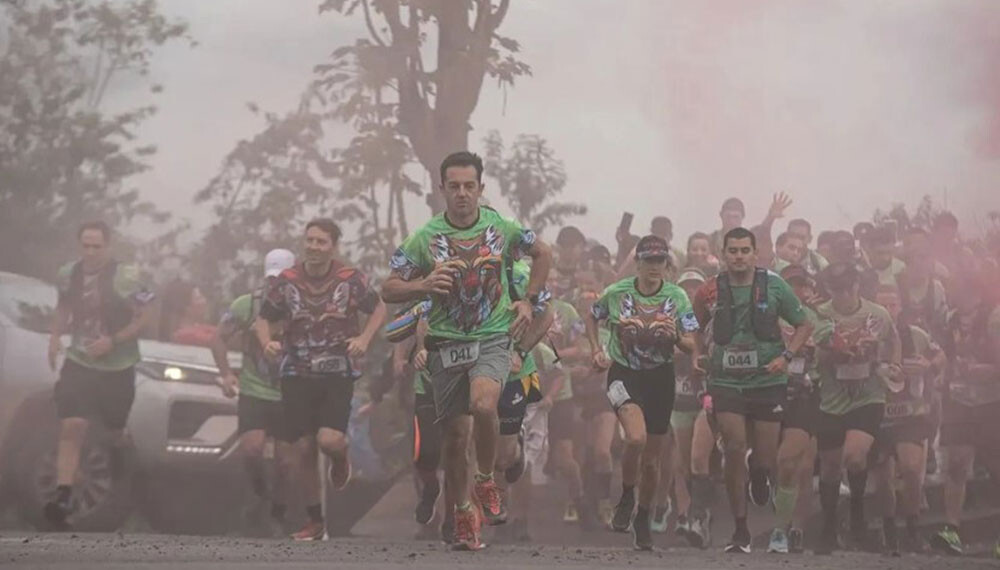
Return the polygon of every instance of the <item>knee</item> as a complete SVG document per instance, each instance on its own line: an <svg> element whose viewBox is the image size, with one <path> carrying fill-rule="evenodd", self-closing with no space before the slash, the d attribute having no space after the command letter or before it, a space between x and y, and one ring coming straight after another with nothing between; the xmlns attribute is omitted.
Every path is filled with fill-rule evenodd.
<svg viewBox="0 0 1000 570"><path fill-rule="evenodd" d="M641 448L645 446L647 441L647 435L645 430L637 430L634 432L626 432L623 442L626 446L634 448Z"/></svg>
<svg viewBox="0 0 1000 570"><path fill-rule="evenodd" d="M859 472L867 469L867 454L851 451L849 452L845 452L844 459L844 465L849 472Z"/></svg>
<svg viewBox="0 0 1000 570"><path fill-rule="evenodd" d="M259 458L263 456L266 442L266 436L261 432L248 432L243 435L240 440L240 447L242 452L245 457L254 458Z"/></svg>
<svg viewBox="0 0 1000 570"><path fill-rule="evenodd" d="M346 435L337 431L323 431L317 437L317 444L324 454L329 455L341 455L345 453L348 446L348 441Z"/></svg>
<svg viewBox="0 0 1000 570"><path fill-rule="evenodd" d="M470 410L473 415L478 418L486 418L498 416L497 405L497 400L488 394L481 394L472 399Z"/></svg>

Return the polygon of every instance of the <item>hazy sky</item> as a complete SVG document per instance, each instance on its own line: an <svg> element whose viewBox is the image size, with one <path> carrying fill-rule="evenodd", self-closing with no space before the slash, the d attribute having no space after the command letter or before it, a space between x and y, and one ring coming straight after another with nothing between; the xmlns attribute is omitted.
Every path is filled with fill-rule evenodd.
<svg viewBox="0 0 1000 570"><path fill-rule="evenodd" d="M924 193L946 198L965 223L975 223L975 214L1000 208L1000 120L1000 83L996 63L1000 54L1000 2L938 0L716 2L651 0L514 0L501 33L518 39L535 73L504 95L488 82L473 119L472 151L489 129L498 128L508 140L520 132L543 134L565 162L570 181L563 198L587 203L592 213L576 223L607 243L624 208L636 212L636 229L645 230L654 213L672 216L679 241L693 230L715 228L720 201L732 195L745 199L752 222L761 218L773 192L786 189L796 200L790 215L808 217L818 229L846 227L895 201L916 202ZM244 106L250 100L279 113L293 107L315 64L360 33L357 23L335 14L318 15L316 0L160 0L167 14L187 19L199 47L171 46L155 56L153 76L166 90L155 98L160 110L139 135L160 147L151 171L138 181L147 197L202 225L208 217L194 208L191 198L217 171L224 156L238 140L251 136L263 126ZM121 85L111 104L148 103L149 92ZM417 208L409 216L418 221L426 210Z"/></svg>

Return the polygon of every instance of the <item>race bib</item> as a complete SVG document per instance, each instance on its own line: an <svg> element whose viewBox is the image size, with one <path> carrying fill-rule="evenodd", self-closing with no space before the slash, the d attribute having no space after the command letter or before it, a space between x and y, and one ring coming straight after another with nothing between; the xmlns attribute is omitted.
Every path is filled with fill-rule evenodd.
<svg viewBox="0 0 1000 570"><path fill-rule="evenodd" d="M630 396L621 380L617 380L612 382L608 388L607 394L610 402L614 408L618 408L630 399Z"/></svg>
<svg viewBox="0 0 1000 570"><path fill-rule="evenodd" d="M927 410L926 402L909 400L901 402L887 403L885 410L885 419L890 420L904 418L924 414Z"/></svg>
<svg viewBox="0 0 1000 570"><path fill-rule="evenodd" d="M723 368L727 371L746 372L758 369L758 355L756 350L736 349L726 349L723 355Z"/></svg>
<svg viewBox="0 0 1000 570"><path fill-rule="evenodd" d="M676 384L676 389L677 395L686 396L696 396L695 388L694 383L690 378L686 378L682 379L679 379Z"/></svg>
<svg viewBox="0 0 1000 570"><path fill-rule="evenodd" d="M442 364L445 369L472 364L478 360L480 346L478 342L472 342L449 345L441 348L439 352L442 360Z"/></svg>
<svg viewBox="0 0 1000 570"><path fill-rule="evenodd" d="M346 357L338 355L330 355L313 358L310 363L310 371L317 374L342 374L348 372L348 362Z"/></svg>
<svg viewBox="0 0 1000 570"><path fill-rule="evenodd" d="M789 362L788 369L788 373L795 375L801 375L805 373L806 367L806 359L803 357L795 357Z"/></svg>
<svg viewBox="0 0 1000 570"><path fill-rule="evenodd" d="M856 363L842 364L836 366L836 380L849 381L865 380L870 378L872 369L870 361L869 362Z"/></svg>

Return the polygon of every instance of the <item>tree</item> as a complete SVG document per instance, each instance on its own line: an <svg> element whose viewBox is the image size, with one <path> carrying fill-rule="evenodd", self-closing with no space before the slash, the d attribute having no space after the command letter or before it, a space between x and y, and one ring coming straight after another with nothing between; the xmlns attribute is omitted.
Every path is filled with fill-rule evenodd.
<svg viewBox="0 0 1000 570"><path fill-rule="evenodd" d="M101 112L103 98L114 78L124 73L147 76L151 51L169 41L186 36L186 25L162 17L154 0L133 0L126 2L98 2L90 0L29 0L1 3L0 54L0 244L0 269L51 279L57 267L71 256L74 232L81 221L100 218L115 226L139 219L163 223L169 216L140 198L138 190L127 186L128 179L148 168L145 160L156 151L155 146L139 144L135 136L136 128L156 110L149 105L112 115Z"/></svg>
<svg viewBox="0 0 1000 570"><path fill-rule="evenodd" d="M366 85L377 85L381 92L379 103L396 124L396 131L408 141L416 158L437 186L439 164L448 153L468 148L469 119L476 107L485 77L495 78L501 88L512 86L516 78L530 73L530 67L514 57L520 48L518 42L497 33L508 11L510 0L501 0L495 7L491 0L325 0L320 7L320 12L333 11L349 16L361 14L368 36L334 51L330 63L318 66L318 86L333 89L355 77L363 77ZM440 198L432 191L425 197L433 212L441 210ZM351 109L348 96L344 109L349 114ZM424 60L433 60L433 67ZM430 45L436 49L430 54Z"/></svg>
<svg viewBox="0 0 1000 570"><path fill-rule="evenodd" d="M501 196L505 198L517 218L538 233L542 233L547 227L561 225L567 217L587 214L587 208L583 204L553 201L555 197L564 190L567 180L563 162L557 158L545 139L538 135L520 134L507 152L501 136L496 130L489 132L484 140L485 150L485 174L497 182Z"/></svg>

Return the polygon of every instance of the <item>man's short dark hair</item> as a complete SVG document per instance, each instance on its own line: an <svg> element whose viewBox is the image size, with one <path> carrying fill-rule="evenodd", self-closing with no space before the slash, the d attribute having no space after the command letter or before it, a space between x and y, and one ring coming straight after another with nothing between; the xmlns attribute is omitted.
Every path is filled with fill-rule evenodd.
<svg viewBox="0 0 1000 570"><path fill-rule="evenodd" d="M842 262L832 264L825 269L822 274L822 280L829 290L844 290L860 283L860 274L855 264L850 262Z"/></svg>
<svg viewBox="0 0 1000 570"><path fill-rule="evenodd" d="M756 237L754 233L747 229L742 227L737 227L727 232L724 237L723 244L724 249L728 247L728 241L736 239L750 239L752 246L755 250L757 246Z"/></svg>
<svg viewBox="0 0 1000 570"><path fill-rule="evenodd" d="M310 221L306 226L305 230L307 231L312 228L315 227L328 234L334 244L338 243L342 234L340 228L332 219L326 218L317 218Z"/></svg>
<svg viewBox="0 0 1000 570"><path fill-rule="evenodd" d="M690 249L692 242L699 239L707 241L711 245L711 237L707 234L703 232L698 231L691 234L688 239L687 244L687 248Z"/></svg>
<svg viewBox="0 0 1000 570"><path fill-rule="evenodd" d="M932 229L938 229L948 227L957 230L959 225L957 217L952 213L948 211L943 211L933 218Z"/></svg>
<svg viewBox="0 0 1000 570"><path fill-rule="evenodd" d="M826 230L820 233L817 238L817 247L824 247L828 245L832 246L836 238L837 231Z"/></svg>
<svg viewBox="0 0 1000 570"><path fill-rule="evenodd" d="M741 214L745 215L745 206L743 202L738 198L733 197L724 201L724 202L720 210L720 212L728 210L738 210Z"/></svg>
<svg viewBox="0 0 1000 570"><path fill-rule="evenodd" d="M562 227L557 235L556 242L557 245L564 248L569 248L581 245L585 245L586 239L583 233L576 227L571 225L571 226Z"/></svg>
<svg viewBox="0 0 1000 570"><path fill-rule="evenodd" d="M802 218L797 218L789 221L787 228L789 232L795 226L800 226L804 227L807 231L808 235L812 236L812 228L810 223L806 220Z"/></svg>
<svg viewBox="0 0 1000 570"><path fill-rule="evenodd" d="M782 247L790 239L801 239L801 236L794 234L789 231L786 231L779 235L775 243L775 247Z"/></svg>
<svg viewBox="0 0 1000 570"><path fill-rule="evenodd" d="M866 234L866 243L871 246L886 245L895 245L896 241L896 237L893 228L886 226L879 226Z"/></svg>
<svg viewBox="0 0 1000 570"><path fill-rule="evenodd" d="M105 242L109 242L111 237L111 229L105 222L98 220L96 221L88 221L80 225L77 234L78 241L81 238L84 232L94 230L99 231L103 237Z"/></svg>
<svg viewBox="0 0 1000 570"><path fill-rule="evenodd" d="M482 160L477 154L466 151L460 151L448 155L442 162L440 166L440 176L441 184L444 184L447 169L453 167L466 167L471 166L475 168L478 182L482 183L482 176L484 168Z"/></svg>
<svg viewBox="0 0 1000 570"><path fill-rule="evenodd" d="M672 234L673 228L672 220L668 217L664 216L655 216L651 221L650 225L651 233L654 227L663 225L667 227Z"/></svg>

